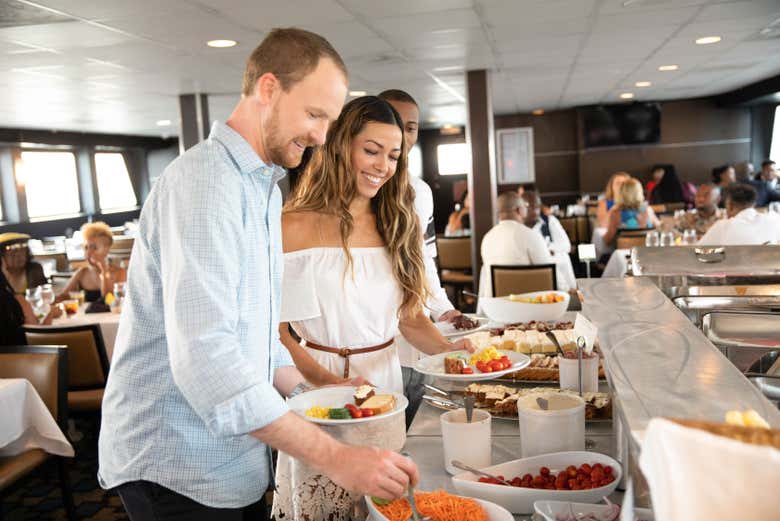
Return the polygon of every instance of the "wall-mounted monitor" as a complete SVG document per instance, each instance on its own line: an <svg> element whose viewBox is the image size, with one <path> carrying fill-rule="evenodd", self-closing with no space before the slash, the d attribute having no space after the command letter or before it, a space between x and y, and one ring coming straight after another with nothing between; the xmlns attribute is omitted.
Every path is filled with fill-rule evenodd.
<svg viewBox="0 0 780 521"><path fill-rule="evenodd" d="M638 103L591 106L579 109L582 118L585 148L589 148L660 143L660 136L661 109L658 103Z"/></svg>

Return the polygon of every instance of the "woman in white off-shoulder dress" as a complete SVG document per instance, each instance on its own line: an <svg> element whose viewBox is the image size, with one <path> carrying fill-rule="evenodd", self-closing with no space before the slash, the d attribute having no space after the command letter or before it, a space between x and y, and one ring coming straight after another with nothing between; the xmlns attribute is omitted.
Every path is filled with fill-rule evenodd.
<svg viewBox="0 0 780 521"><path fill-rule="evenodd" d="M427 297L420 231L413 205L413 191L408 182L401 118L388 103L370 95L350 101L330 129L325 146L315 152L285 209L282 221L285 256L285 267L280 336L302 374L315 386L350 382L357 378L367 380L382 390L404 392L399 359L393 339L401 331L415 347L429 354L472 347L469 342L448 343L424 313L423 304ZM327 477L281 452L277 467L277 487L272 514L276 520L329 521L364 520L366 515L361 497L335 485ZM400 451L405 441L405 417L401 414L358 425L328 426L324 428L342 441ZM302 340L296 342L289 330L289 325Z"/></svg>

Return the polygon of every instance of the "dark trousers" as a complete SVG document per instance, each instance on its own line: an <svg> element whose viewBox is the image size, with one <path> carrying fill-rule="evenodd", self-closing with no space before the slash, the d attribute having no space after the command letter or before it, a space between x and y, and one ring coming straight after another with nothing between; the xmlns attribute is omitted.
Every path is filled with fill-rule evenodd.
<svg viewBox="0 0 780 521"><path fill-rule="evenodd" d="M406 416L406 428L408 430L421 403L426 390L423 386L428 380L426 376L409 367L402 367L402 372L404 389L404 393L408 400L409 404L405 412Z"/></svg>
<svg viewBox="0 0 780 521"><path fill-rule="evenodd" d="M254 504L241 508L216 508L208 507L155 483L144 481L136 481L123 484L116 488L131 521L269 521L268 513L264 498Z"/></svg>

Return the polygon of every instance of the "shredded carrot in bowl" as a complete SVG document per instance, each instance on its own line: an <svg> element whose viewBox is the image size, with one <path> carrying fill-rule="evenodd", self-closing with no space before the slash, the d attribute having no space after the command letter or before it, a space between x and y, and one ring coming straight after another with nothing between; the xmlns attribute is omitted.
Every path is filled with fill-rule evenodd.
<svg viewBox="0 0 780 521"><path fill-rule="evenodd" d="M475 500L452 495L444 491L440 490L428 493L415 493L415 498L418 510L422 515L431 517L433 521L490 521L481 507ZM411 507L404 497L384 506L376 506L377 510L390 521L407 521L411 515Z"/></svg>

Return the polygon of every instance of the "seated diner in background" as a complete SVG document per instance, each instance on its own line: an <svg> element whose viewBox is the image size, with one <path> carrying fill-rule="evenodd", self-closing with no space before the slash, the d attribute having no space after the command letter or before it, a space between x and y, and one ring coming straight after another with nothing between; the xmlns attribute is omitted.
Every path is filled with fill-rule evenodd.
<svg viewBox="0 0 780 521"><path fill-rule="evenodd" d="M755 188L748 184L739 183L731 186L726 190L725 197L726 210L728 218L715 223L699 241L699 245L749 245L780 244L780 216L771 212L767 213L759 213L755 208L757 194Z"/></svg>
<svg viewBox="0 0 780 521"><path fill-rule="evenodd" d="M774 162L767 160L762 163L762 169L756 177L756 179L747 182L756 189L757 194L755 207L763 207L773 202L780 201L780 192L777 188L777 176L774 170Z"/></svg>
<svg viewBox="0 0 780 521"><path fill-rule="evenodd" d="M85 302L93 302L99 300L108 293L113 291L113 284L127 281L127 270L117 265L112 264L108 258L109 251L113 242L113 235L109 226L104 222L85 223L82 228L84 254L88 265L78 269L56 300L58 302L68 299L70 292L83 290L85 294Z"/></svg>
<svg viewBox="0 0 780 521"><path fill-rule="evenodd" d="M556 265L557 289L565 291L576 288L576 280L570 256L571 244L569 237L558 219L553 215L544 215L541 198L536 190L526 190L522 196L527 205L526 215L524 224L540 235L544 239Z"/></svg>
<svg viewBox="0 0 780 521"><path fill-rule="evenodd" d="M780 175L776 169L775 171L775 161L768 159L761 163L761 171L755 175L755 181L767 181L772 189L778 189L778 180Z"/></svg>
<svg viewBox="0 0 780 521"><path fill-rule="evenodd" d="M2 272L15 294L24 295L26 289L33 288L47 283L42 266L38 263L33 261L28 245L29 235L13 232L0 234L0 261Z"/></svg>
<svg viewBox="0 0 780 521"><path fill-rule="evenodd" d="M715 222L722 218L721 210L718 208L721 198L720 188L710 183L705 183L699 186L695 196L695 208L686 212L676 224L679 231L681 232L692 229L696 231L700 237L709 230Z"/></svg>
<svg viewBox="0 0 780 521"><path fill-rule="evenodd" d="M616 196L623 182L631 177L627 172L617 172L610 177L606 185L603 198L599 200L598 204L596 217L597 223L597 227L606 228L609 222L608 219L609 212L615 204Z"/></svg>
<svg viewBox="0 0 780 521"><path fill-rule="evenodd" d="M696 191L695 187L690 183L686 182L682 182L676 172L674 165L668 164L662 166L664 173L660 180L648 196L649 204L663 204L684 203L688 208L694 204L694 198Z"/></svg>
<svg viewBox="0 0 780 521"><path fill-rule="evenodd" d="M630 178L622 183L618 192L615 205L610 211L607 231L604 237L604 242L610 244L616 239L619 230L632 230L649 229L659 226L660 222L651 207L645 202L641 183L636 178Z"/></svg>
<svg viewBox="0 0 780 521"><path fill-rule="evenodd" d="M480 297L492 297L492 286L490 270L491 265L530 265L551 264L555 263L542 236L524 224L527 211L527 204L515 191L502 193L497 199L497 210L499 222L489 231L484 236L481 246L481 253L483 264L480 275L479 290Z"/></svg>
<svg viewBox="0 0 780 521"><path fill-rule="evenodd" d="M461 199L455 206L455 210L451 213L446 227L445 234L449 236L464 235L468 233L470 229L470 214L469 210L471 204L469 192L466 189Z"/></svg>
<svg viewBox="0 0 780 521"><path fill-rule="evenodd" d="M651 179L647 182L646 187L646 192L648 200L652 197L653 189L659 184L663 177L665 172L665 168L667 165L657 164L653 166L651 174Z"/></svg>
<svg viewBox="0 0 780 521"><path fill-rule="evenodd" d="M713 168L712 173L712 183L716 186L723 192L727 187L736 182L736 171L732 165L726 164ZM725 201L721 198L720 207L724 208Z"/></svg>
<svg viewBox="0 0 780 521"><path fill-rule="evenodd" d="M0 346L25 345L26 341L22 326L27 325L51 325L53 319L60 316L62 310L57 306L53 306L40 323L31 305L23 296L15 293L4 273L0 270Z"/></svg>

